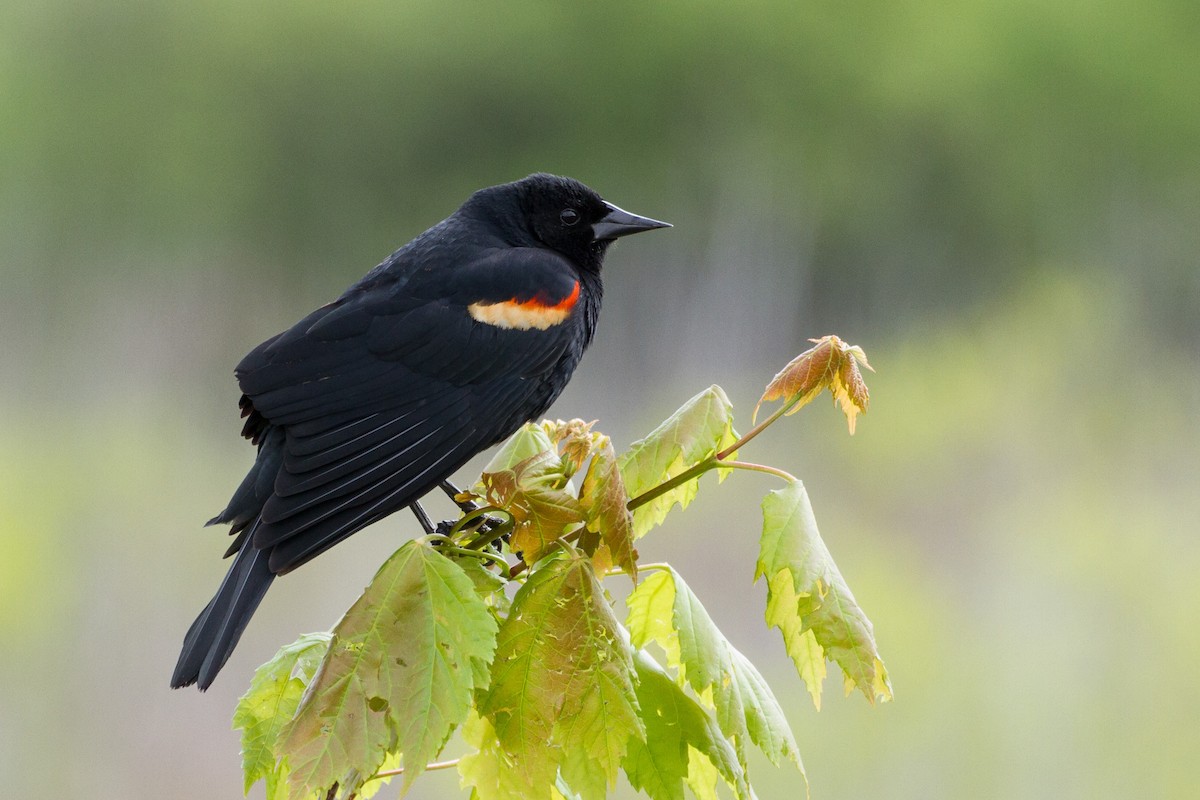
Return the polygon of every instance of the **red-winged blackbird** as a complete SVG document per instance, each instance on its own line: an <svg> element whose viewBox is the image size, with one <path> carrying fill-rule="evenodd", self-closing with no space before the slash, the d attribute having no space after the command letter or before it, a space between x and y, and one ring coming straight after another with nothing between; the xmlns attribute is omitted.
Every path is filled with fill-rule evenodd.
<svg viewBox="0 0 1200 800"><path fill-rule="evenodd" d="M602 298L600 270L607 248L617 237L669 225L622 211L576 180L539 174L476 192L456 212L398 250L338 298L251 351L237 367L245 436L259 446L256 461L224 510L209 523L229 523L236 538L226 555L237 554L217 593L190 628L170 684L207 688L225 663L274 577L291 571L358 530L419 500L477 453L509 436L522 424L543 414L563 389L592 338Z"/></svg>

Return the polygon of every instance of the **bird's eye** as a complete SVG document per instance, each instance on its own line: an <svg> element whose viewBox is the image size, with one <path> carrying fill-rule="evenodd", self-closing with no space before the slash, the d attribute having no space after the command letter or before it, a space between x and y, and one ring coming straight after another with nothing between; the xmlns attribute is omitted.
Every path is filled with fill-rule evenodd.
<svg viewBox="0 0 1200 800"><path fill-rule="evenodd" d="M575 210L571 208L567 208L560 212L560 220L564 225L571 226L575 225L579 221L580 217L579 213Z"/></svg>

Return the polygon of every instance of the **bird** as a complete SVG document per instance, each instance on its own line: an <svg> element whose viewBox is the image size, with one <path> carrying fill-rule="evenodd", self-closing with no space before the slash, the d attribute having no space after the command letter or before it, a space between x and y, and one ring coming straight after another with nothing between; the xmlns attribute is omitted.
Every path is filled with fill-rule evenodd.
<svg viewBox="0 0 1200 800"><path fill-rule="evenodd" d="M417 503L478 453L506 439L524 423L541 417L563 390L594 335L602 298L601 268L610 245L620 237L671 225L622 210L578 180L539 172L517 181L477 190L456 211L390 255L337 298L251 350L236 367L244 436L257 446L256 459L223 511L207 524L229 524L233 541L224 556L234 558L217 592L186 633L170 686L208 688L225 664L274 579L302 565L349 536L399 510L411 506L428 530L428 520Z"/></svg>

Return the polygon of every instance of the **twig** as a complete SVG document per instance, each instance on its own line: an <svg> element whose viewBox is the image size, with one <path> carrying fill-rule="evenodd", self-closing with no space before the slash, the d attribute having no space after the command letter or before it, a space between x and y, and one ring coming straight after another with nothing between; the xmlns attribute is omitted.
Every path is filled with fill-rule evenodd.
<svg viewBox="0 0 1200 800"><path fill-rule="evenodd" d="M453 768L459 764L460 759L455 759L446 761L430 763L425 766L424 771L430 771ZM379 779L392 777L402 775L405 771L405 767L378 772L368 778L363 782Z"/></svg>
<svg viewBox="0 0 1200 800"><path fill-rule="evenodd" d="M797 398L790 403L784 404L769 417L757 425L728 447L689 468L683 472L628 501L627 508L631 511L654 500L666 493L712 469L730 467L735 463L726 460L731 455L757 436L770 425L792 409L803 398ZM785 472L780 477L786 476L786 480L796 480ZM768 471L772 468L764 468L758 471Z"/></svg>

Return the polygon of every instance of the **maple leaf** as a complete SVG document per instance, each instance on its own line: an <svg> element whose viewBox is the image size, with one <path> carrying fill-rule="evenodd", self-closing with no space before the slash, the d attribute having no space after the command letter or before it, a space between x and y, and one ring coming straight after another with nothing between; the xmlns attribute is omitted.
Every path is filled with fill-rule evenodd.
<svg viewBox="0 0 1200 800"><path fill-rule="evenodd" d="M635 497L675 477L686 470L734 444L739 439L733 428L731 403L721 387L713 385L692 398L645 437L635 442L617 460L628 496ZM634 539L639 538L662 522L675 504L685 509L697 495L699 475L633 510ZM717 470L720 475L729 470Z"/></svg>
<svg viewBox="0 0 1200 800"><path fill-rule="evenodd" d="M529 457L508 469L482 474L481 481L488 503L511 513L515 523L510 545L512 551L522 553L523 560L531 565L545 554L555 541L562 537L568 528L584 522L584 511L578 499L564 489L569 477L565 472L562 460L553 448Z"/></svg>
<svg viewBox="0 0 1200 800"><path fill-rule="evenodd" d="M514 598L512 612L500 627L490 686L475 705L492 729L475 738L485 743L479 756L460 772L485 798L512 796L506 786L492 793L497 784L495 760L502 759L519 780L523 797L544 797L543 788L553 784L557 770L575 790L589 800L603 797L615 780L617 770L631 739L644 740L645 730L637 703L632 650L622 633L587 557L552 557L533 572Z"/></svg>
<svg viewBox="0 0 1200 800"><path fill-rule="evenodd" d="M780 629L787 650L819 710L826 657L836 662L844 673L847 692L858 687L870 703L892 699L892 689L886 668L878 651L871 622L856 601L819 534L809 499L802 483L796 481L769 493L762 502L764 522L755 577L768 579L767 623Z"/></svg>
<svg viewBox="0 0 1200 800"><path fill-rule="evenodd" d="M454 729L466 718L473 694L487 685L491 658L496 645L497 624L462 568L419 539L405 543L383 564L370 585L335 627L323 660L290 721L278 734L278 755L288 763L292 796L303 797L314 792L323 793L336 782L348 786L344 776L351 771L361 779L372 775L397 749L403 753L405 789L441 749Z"/></svg>
<svg viewBox="0 0 1200 800"><path fill-rule="evenodd" d="M833 334L817 339L809 339L815 345L789 362L769 383L755 408L754 419L763 403L783 399L788 407L785 415L793 414L827 388L846 417L850 434L855 432L857 414L867 412L869 401L869 392L858 365L873 371L861 347L850 345Z"/></svg>
<svg viewBox="0 0 1200 800"><path fill-rule="evenodd" d="M633 518L627 507L627 494L611 441L605 436L599 436L591 462L581 485L580 500L586 511L588 525L600 533L601 541L596 554L599 560L596 572L603 574L604 561L615 562L637 582L637 552L633 545Z"/></svg>
<svg viewBox="0 0 1200 800"><path fill-rule="evenodd" d="M644 580L628 599L628 623L632 645L639 649L651 641L657 643L667 656L667 666L676 670L679 684L687 683L707 706L713 709L716 722L733 747L743 771L747 770L746 747L751 741L777 766L786 758L803 771L796 743L779 703L759 672L724 636L682 578L671 567L665 567ZM710 786L709 776L704 776L703 783Z"/></svg>

